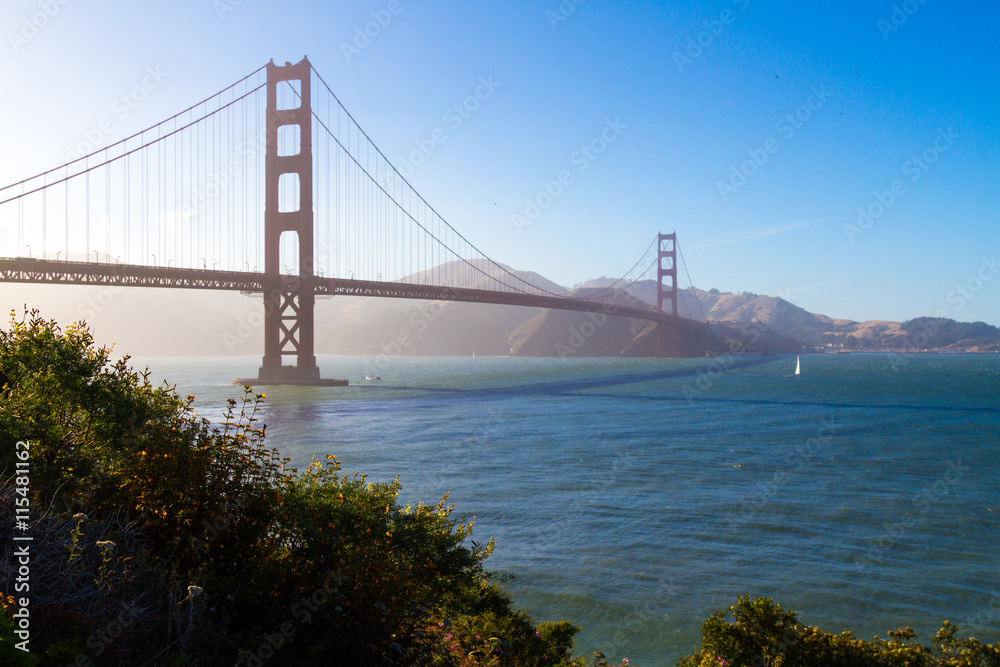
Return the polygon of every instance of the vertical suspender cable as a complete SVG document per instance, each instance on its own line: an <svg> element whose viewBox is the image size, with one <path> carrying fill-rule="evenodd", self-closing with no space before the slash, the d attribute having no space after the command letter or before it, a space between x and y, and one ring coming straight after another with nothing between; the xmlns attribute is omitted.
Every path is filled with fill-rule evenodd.
<svg viewBox="0 0 1000 667"><path fill-rule="evenodd" d="M44 179L43 184L45 184L45 189L42 190L43 209L42 244L40 256L43 260L45 251L47 232L47 175Z"/></svg>
<svg viewBox="0 0 1000 667"><path fill-rule="evenodd" d="M66 259L68 262L69 258L69 200L70 196L69 191L69 181L68 178L65 182L65 224L64 235ZM67 166L67 178L69 174L69 169Z"/></svg>
<svg viewBox="0 0 1000 667"><path fill-rule="evenodd" d="M85 163L85 168L87 168L85 187L86 189L86 201L85 242L84 246L85 260L89 260L90 252L90 218L91 214L90 207L90 178L89 161L88 159Z"/></svg>

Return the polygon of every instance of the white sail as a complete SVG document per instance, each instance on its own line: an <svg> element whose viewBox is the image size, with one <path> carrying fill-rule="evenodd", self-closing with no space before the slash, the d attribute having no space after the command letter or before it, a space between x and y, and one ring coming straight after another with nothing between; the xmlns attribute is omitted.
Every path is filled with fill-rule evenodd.
<svg viewBox="0 0 1000 667"><path fill-rule="evenodd" d="M800 358L797 356L796 366L794 374L796 376L800 375Z"/></svg>

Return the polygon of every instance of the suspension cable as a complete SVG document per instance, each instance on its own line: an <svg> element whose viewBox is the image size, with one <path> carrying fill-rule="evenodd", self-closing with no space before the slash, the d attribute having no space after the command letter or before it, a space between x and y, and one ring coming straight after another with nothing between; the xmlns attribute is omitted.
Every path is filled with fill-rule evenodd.
<svg viewBox="0 0 1000 667"><path fill-rule="evenodd" d="M701 313L703 321L708 322L707 317L704 311L699 298L695 292L695 288L691 279L686 262L680 249L679 243L675 239L674 241L683 266L692 290L692 294Z"/></svg>

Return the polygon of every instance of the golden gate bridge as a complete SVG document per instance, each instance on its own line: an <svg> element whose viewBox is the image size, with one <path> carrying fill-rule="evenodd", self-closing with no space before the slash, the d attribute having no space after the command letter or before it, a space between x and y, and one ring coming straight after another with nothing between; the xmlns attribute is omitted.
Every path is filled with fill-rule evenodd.
<svg viewBox="0 0 1000 667"><path fill-rule="evenodd" d="M110 285L243 291L262 294L264 305L264 354L256 384L341 384L345 381L322 380L316 364L314 318L317 295L344 295L492 303L603 313L657 323L656 356L676 356L679 321L706 328L707 324L677 316L677 234L659 234L627 273L606 286L571 295L520 274L489 257L455 228L397 170L355 120L306 57L298 64L271 62L215 94L157 124L106 147L0 189L0 244L0 282Z"/></svg>

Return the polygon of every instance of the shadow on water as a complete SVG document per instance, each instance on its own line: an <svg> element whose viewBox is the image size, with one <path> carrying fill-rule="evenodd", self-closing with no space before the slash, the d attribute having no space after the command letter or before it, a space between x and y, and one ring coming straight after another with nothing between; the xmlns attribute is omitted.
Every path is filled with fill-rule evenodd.
<svg viewBox="0 0 1000 667"><path fill-rule="evenodd" d="M877 404L822 401L808 401L792 400L782 401L767 399L751 399L694 397L690 398L674 396L648 395L631 395L588 393L579 396L654 401L733 403L767 405L799 406L844 408L853 408L869 410L902 410L925 411L968 412L995 414L1000 414L1000 408L995 408L976 406L953 406L898 404Z"/></svg>
<svg viewBox="0 0 1000 667"><path fill-rule="evenodd" d="M642 373L632 373L618 374L596 378L586 378L500 387L482 388L431 387L417 386L379 386L365 385L366 388L396 391L410 391L470 397L480 397L494 399L500 397L540 395L559 396L592 389L598 389L622 385L695 376L721 366L717 364ZM725 362L725 370L751 367L775 361L776 357L748 357Z"/></svg>
<svg viewBox="0 0 1000 667"><path fill-rule="evenodd" d="M367 385L361 387L366 390L381 390L447 397L470 402L520 397L540 396L615 399L639 401L673 402L693 404L700 403L718 403L801 406L875 410L941 411L946 412L1000 414L1000 408L980 406L963 406L856 403L837 401L797 400L781 400L754 398L711 397L702 395L630 394L603 393L592 391L626 385L690 377L698 377L707 373L750 368L783 360L785 356L756 356L748 357L718 359L697 366L639 373L627 373L595 378L586 378L485 388L473 388L381 385L377 386Z"/></svg>

